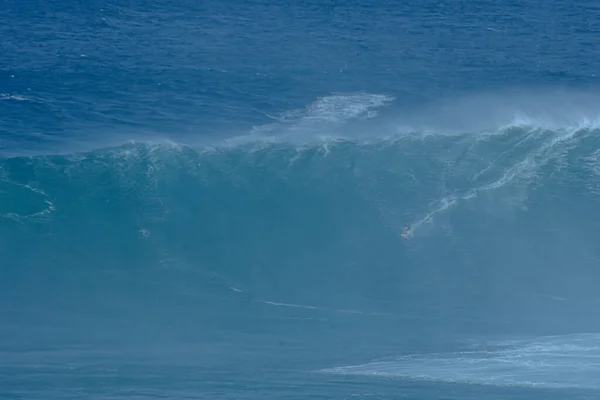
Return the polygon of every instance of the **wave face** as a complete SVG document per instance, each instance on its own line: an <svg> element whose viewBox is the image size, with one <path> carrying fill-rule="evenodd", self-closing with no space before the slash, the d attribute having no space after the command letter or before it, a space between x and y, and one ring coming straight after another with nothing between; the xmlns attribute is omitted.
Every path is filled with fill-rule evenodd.
<svg viewBox="0 0 600 400"><path fill-rule="evenodd" d="M80 154L8 158L1 161L2 196L0 206L3 239L2 258L10 270L5 285L25 278L26 271L63 277L76 273L102 274L112 270L143 275L152 271L173 269L224 275L235 285L291 300L332 301L341 293L359 302L390 302L390 310L405 303L436 307L441 318L452 310L467 317L496 315L495 320L537 316L536 322L566 310L570 319L584 316L598 299L594 277L598 276L596 243L599 160L597 128L592 126L567 129L550 129L516 124L494 132L444 135L409 133L386 139L328 140L310 144L256 142L212 149L162 144L133 144ZM408 240L400 237L406 223L413 226Z"/></svg>
<svg viewBox="0 0 600 400"><path fill-rule="evenodd" d="M377 125L374 118L389 99L384 96L339 97L321 99L305 109L274 117L275 122L216 146L163 143L135 143L71 154L8 157L0 160L0 258L3 262L0 292L4 342L16 348L24 340L74 344L118 339L137 344L177 338L222 337L227 332L268 332L287 341L304 341L310 354L332 342L358 343L368 335L370 342L397 337L412 341L408 353L460 337L527 335L520 342L484 350L427 352L350 366L347 358L334 357L322 372L489 385L598 389L593 377L598 361L580 348L582 332L598 332L597 308L600 251L597 241L600 177L599 128L588 118L569 124L530 117L499 121L497 128L447 131L400 127L391 120ZM575 367L582 372L572 379L561 375ZM318 135L328 123L328 138ZM400 236L410 224L408 238Z"/></svg>

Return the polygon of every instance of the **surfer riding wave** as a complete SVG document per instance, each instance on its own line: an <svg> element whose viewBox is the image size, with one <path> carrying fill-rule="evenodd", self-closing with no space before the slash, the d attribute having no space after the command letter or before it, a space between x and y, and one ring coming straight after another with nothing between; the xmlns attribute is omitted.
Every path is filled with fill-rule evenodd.
<svg viewBox="0 0 600 400"><path fill-rule="evenodd" d="M411 226L407 224L406 226L405 224L405 229L403 233L400 235L404 238L407 238L410 232Z"/></svg>

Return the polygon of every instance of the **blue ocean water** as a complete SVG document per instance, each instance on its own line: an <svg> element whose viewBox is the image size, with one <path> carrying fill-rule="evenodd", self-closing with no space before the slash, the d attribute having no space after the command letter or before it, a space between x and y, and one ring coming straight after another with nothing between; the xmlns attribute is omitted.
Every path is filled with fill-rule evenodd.
<svg viewBox="0 0 600 400"><path fill-rule="evenodd" d="M600 6L597 2L467 1L373 2L259 1L21 2L7 0L0 9L0 380L1 399L131 398L208 399L596 399L600 394L600 246L600 121L599 68Z"/></svg>

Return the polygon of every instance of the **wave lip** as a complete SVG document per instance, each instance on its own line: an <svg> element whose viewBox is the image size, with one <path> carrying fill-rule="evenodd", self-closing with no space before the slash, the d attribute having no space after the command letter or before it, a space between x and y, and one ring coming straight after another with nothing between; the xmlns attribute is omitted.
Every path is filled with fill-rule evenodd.
<svg viewBox="0 0 600 400"><path fill-rule="evenodd" d="M498 343L492 348L461 352L411 355L385 360L375 361L359 365L336 367L320 370L325 373L347 375L363 375L398 379L419 380L486 385L550 388L570 388L600 390L600 334L576 334Z"/></svg>

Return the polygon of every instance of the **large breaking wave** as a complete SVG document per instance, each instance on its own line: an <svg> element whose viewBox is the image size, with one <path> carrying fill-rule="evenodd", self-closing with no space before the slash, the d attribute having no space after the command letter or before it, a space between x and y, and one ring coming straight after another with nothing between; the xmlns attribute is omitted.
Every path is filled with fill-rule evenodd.
<svg viewBox="0 0 600 400"><path fill-rule="evenodd" d="M540 124L539 119L521 115L491 129L436 131L431 129L398 127L391 119L378 123L378 109L391 100L385 96L329 96L304 109L277 117L274 124L257 127L251 135L213 146L137 143L73 154L13 157L0 160L0 233L4 304L88 309L92 306L105 312L138 312L149 304L165 314L184 304L205 315L222 317L251 314L250 302L274 310L284 308L310 313L347 313L396 320L405 331L434 326L446 332L544 333L569 334L600 329L597 319L600 248L598 244L600 177L600 130L591 119L580 118L573 123ZM404 366L430 379L489 381L494 368L524 368L528 363L509 364L516 358L539 355L518 350L499 353L484 370L471 371L473 355L414 357L395 364L366 364L359 373L402 375ZM409 238L401 238L405 224L412 225ZM348 367L337 372L355 373L356 367ZM325 120L328 136L321 135ZM535 381L535 375L521 379Z"/></svg>

